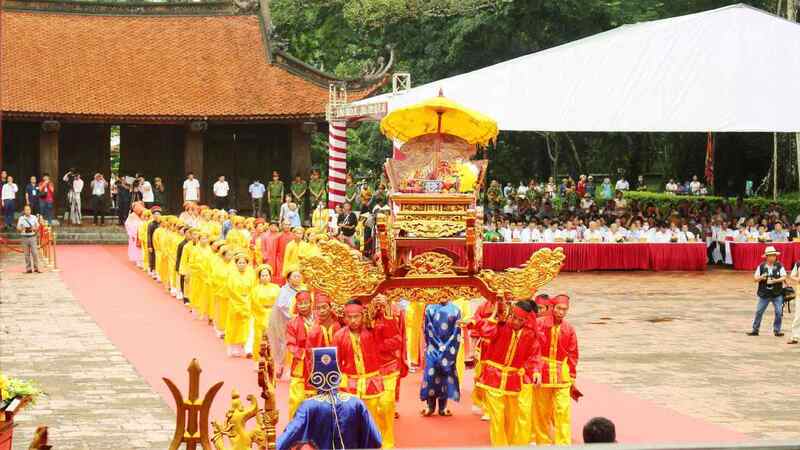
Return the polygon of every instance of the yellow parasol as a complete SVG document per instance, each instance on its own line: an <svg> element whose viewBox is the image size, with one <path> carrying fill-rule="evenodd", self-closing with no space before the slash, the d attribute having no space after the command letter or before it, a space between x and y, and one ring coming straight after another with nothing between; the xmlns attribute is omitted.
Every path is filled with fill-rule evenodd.
<svg viewBox="0 0 800 450"><path fill-rule="evenodd" d="M389 138L406 142L418 136L429 134L448 134L460 137L470 144L486 145L498 136L498 129L496 121L480 113L464 107L453 101L444 97L441 91L438 96L410 106L393 111L381 120L380 126L381 132Z"/></svg>

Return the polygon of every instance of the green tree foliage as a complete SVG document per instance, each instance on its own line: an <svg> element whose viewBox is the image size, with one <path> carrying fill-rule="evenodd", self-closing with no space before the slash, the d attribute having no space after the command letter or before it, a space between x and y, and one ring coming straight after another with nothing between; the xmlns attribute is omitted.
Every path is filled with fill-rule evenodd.
<svg viewBox="0 0 800 450"><path fill-rule="evenodd" d="M345 78L359 76L369 62L384 54L387 44L394 47L397 59L395 70L409 71L416 85L466 72L592 35L625 24L693 13L737 3L742 0L272 0L273 25L277 34L287 42L290 53L320 68ZM697 133L559 133L550 135L551 153L557 151L558 168L554 166L546 147L547 140L540 133L503 133L496 146L486 151L492 161L490 176L512 181L553 174L616 173L619 168L631 177L643 173L654 173L682 178L703 174L705 135ZM742 189L745 178L759 180L768 171L771 144L766 134L739 134L718 139L717 179L728 189L726 178L736 181L728 193ZM378 172L392 145L379 134L376 126L363 124L349 133L349 165L360 172ZM326 141L323 137L315 139L315 162L325 164ZM774 12L776 0L748 0L748 4ZM723 154L728 152L739 154L742 148L747 149L743 161Z"/></svg>

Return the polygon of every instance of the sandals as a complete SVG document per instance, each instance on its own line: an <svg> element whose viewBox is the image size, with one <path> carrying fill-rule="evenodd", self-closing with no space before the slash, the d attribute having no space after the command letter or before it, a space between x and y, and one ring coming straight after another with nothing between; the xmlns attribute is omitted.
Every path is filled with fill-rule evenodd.
<svg viewBox="0 0 800 450"><path fill-rule="evenodd" d="M445 417L449 417L453 415L453 414L448 408L443 409L445 410L439 411L439 415Z"/></svg>
<svg viewBox="0 0 800 450"><path fill-rule="evenodd" d="M430 417L434 415L434 410L426 407L420 411L421 416L426 417Z"/></svg>

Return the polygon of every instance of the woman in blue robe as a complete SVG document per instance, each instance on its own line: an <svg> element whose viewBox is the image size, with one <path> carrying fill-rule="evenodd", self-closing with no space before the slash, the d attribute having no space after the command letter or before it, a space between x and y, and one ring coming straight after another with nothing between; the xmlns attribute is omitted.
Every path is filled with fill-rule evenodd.
<svg viewBox="0 0 800 450"><path fill-rule="evenodd" d="M442 303L429 305L425 309L424 326L426 343L424 375L420 391L420 399L428 404L422 412L422 416L432 416L437 409L440 416L445 416L453 415L447 407L447 399L460 401L459 381L456 366L456 362L461 340L461 329L456 325L461 318L460 309L448 301Z"/></svg>

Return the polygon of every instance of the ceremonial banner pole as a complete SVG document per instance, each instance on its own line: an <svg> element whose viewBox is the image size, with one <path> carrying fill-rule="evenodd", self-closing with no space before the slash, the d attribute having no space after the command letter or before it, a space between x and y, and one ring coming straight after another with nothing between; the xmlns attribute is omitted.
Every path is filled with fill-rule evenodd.
<svg viewBox="0 0 800 450"><path fill-rule="evenodd" d="M332 208L345 202L345 187L347 171L347 121L333 121L329 123L329 153L328 194L328 208Z"/></svg>

